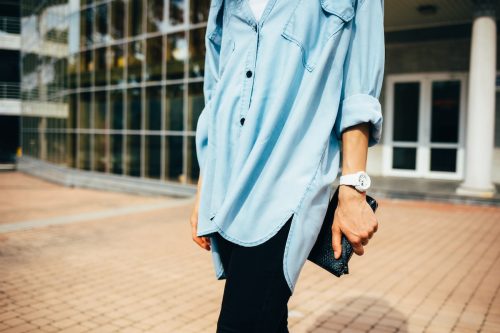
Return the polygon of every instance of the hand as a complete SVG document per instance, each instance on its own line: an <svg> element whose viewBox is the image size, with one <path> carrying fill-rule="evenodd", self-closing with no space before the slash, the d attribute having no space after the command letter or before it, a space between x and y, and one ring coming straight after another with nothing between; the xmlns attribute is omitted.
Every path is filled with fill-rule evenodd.
<svg viewBox="0 0 500 333"><path fill-rule="evenodd" d="M363 255L364 251L363 246L368 244L369 240L378 229L378 222L374 212L366 200L366 193L361 193L351 186L341 185L339 189L339 196L338 205L334 215L334 222L332 226L332 244L336 260L339 259L342 251L341 244L342 233L344 234L353 247L353 251L358 255Z"/></svg>
<svg viewBox="0 0 500 333"><path fill-rule="evenodd" d="M193 241L199 245L199 246L208 251L210 250L210 237L201 237L197 236L198 216L199 200L202 180L200 175L198 183L198 188L196 196L195 206L194 206L190 219L191 226L192 232L192 237Z"/></svg>

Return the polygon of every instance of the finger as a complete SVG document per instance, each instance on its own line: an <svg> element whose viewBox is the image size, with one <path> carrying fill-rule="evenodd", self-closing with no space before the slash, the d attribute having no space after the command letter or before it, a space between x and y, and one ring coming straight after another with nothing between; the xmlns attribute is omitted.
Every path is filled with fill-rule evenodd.
<svg viewBox="0 0 500 333"><path fill-rule="evenodd" d="M335 222L332 227L332 245L335 259L339 259L341 255L342 251L341 241L342 233L340 229Z"/></svg>
<svg viewBox="0 0 500 333"><path fill-rule="evenodd" d="M353 239L349 239L350 242L353 248L353 251L358 255L363 255L364 251L363 246L361 239L362 238L357 237Z"/></svg>

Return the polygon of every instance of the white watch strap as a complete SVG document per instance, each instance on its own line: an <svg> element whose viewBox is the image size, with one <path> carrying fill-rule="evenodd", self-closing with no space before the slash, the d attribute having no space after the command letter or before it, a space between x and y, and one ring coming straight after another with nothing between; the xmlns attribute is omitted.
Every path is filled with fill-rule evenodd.
<svg viewBox="0 0 500 333"><path fill-rule="evenodd" d="M354 173L352 174L341 175L339 182L340 182L340 185L346 184L347 185L358 185L359 177L358 173Z"/></svg>

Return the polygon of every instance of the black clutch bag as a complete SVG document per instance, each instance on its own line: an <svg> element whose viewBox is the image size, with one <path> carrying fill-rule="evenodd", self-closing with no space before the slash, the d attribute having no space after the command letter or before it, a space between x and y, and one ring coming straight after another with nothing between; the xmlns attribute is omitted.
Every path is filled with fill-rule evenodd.
<svg viewBox="0 0 500 333"><path fill-rule="evenodd" d="M338 202L339 188L338 186L335 192L329 203L326 215L317 239L308 257L309 260L338 277L349 272L348 267L348 263L353 253L353 249L352 246L344 235L342 235L342 253L339 259L335 259L332 244L332 228L334 215ZM375 212L378 206L377 201L372 197L366 194L366 199L373 210Z"/></svg>

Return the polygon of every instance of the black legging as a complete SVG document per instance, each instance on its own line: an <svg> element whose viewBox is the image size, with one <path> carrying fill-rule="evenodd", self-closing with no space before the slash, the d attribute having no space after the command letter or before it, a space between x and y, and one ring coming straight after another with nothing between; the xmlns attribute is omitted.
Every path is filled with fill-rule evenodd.
<svg viewBox="0 0 500 333"><path fill-rule="evenodd" d="M283 259L285 246L293 214L279 232L270 239L258 246L246 247L229 242L219 234L214 235L218 245L222 263L226 273L226 280L221 308L217 325L217 333L288 333L288 301L292 293L285 279L283 269Z"/></svg>

